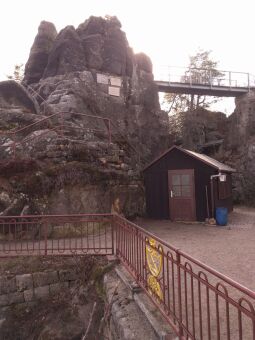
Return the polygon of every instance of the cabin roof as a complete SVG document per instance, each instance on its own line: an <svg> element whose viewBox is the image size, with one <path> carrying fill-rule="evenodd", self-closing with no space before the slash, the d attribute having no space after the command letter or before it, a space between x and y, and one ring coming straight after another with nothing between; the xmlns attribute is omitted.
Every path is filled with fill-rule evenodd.
<svg viewBox="0 0 255 340"><path fill-rule="evenodd" d="M176 149L192 157L197 159L206 164L220 171L225 172L229 172L231 173L236 171L236 170L227 165L224 164L206 155L202 154L192 151L176 146L173 146L167 150L160 155L160 156L155 159L148 165L142 170L144 171L148 169L148 168L159 160L168 153L174 149Z"/></svg>

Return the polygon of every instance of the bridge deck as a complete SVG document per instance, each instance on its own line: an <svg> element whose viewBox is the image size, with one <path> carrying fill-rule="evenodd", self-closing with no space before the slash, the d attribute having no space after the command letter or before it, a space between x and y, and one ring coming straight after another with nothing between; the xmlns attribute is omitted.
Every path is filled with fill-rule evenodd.
<svg viewBox="0 0 255 340"><path fill-rule="evenodd" d="M236 97L248 93L251 89L255 89L254 87L249 88L247 87L237 87L221 86L206 84L190 84L186 83L174 82L155 80L156 85L157 84L159 92L171 93L184 94L188 94L203 95L223 97Z"/></svg>

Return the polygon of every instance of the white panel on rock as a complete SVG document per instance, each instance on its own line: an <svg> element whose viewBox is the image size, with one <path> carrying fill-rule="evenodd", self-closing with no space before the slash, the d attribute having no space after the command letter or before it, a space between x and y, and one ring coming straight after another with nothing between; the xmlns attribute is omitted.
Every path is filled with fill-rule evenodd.
<svg viewBox="0 0 255 340"><path fill-rule="evenodd" d="M116 96L120 96L120 88L118 87L113 87L109 86L109 93L108 91L109 95Z"/></svg>
<svg viewBox="0 0 255 340"><path fill-rule="evenodd" d="M108 76L103 74L97 74L97 83L106 84L108 85Z"/></svg>
<svg viewBox="0 0 255 340"><path fill-rule="evenodd" d="M116 77L110 77L110 83L111 85L121 87L122 82L121 79L122 78Z"/></svg>

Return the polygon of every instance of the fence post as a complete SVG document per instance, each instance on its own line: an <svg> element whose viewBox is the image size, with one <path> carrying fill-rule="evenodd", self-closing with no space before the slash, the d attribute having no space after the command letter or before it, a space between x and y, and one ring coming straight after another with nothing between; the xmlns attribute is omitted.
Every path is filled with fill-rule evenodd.
<svg viewBox="0 0 255 340"><path fill-rule="evenodd" d="M63 112L61 111L60 115L61 113L61 135L63 138L64 132L64 125Z"/></svg>
<svg viewBox="0 0 255 340"><path fill-rule="evenodd" d="M113 213L111 216L111 229L112 245L112 255L116 255L115 252L116 247L114 247L115 238L114 236L114 232L116 232L115 229L115 225L114 221L115 221L114 217L115 217Z"/></svg>
<svg viewBox="0 0 255 340"><path fill-rule="evenodd" d="M110 145L112 141L111 130L111 122L109 118L108 121L108 133L109 139L109 143Z"/></svg>
<svg viewBox="0 0 255 340"><path fill-rule="evenodd" d="M43 223L44 229L43 227L44 235L44 239L45 247L44 254L47 255L48 245L47 239L48 233L48 223Z"/></svg>
<svg viewBox="0 0 255 340"><path fill-rule="evenodd" d="M136 228L136 234L135 232L136 242L136 280L138 284L140 275L139 271L139 249L138 245L139 247L138 232L138 228Z"/></svg>
<svg viewBox="0 0 255 340"><path fill-rule="evenodd" d="M212 73L210 69L209 72L209 78L210 86L212 89L213 82Z"/></svg>
<svg viewBox="0 0 255 340"><path fill-rule="evenodd" d="M181 257L178 249L177 251L176 249L177 272L177 276L178 284L177 282L178 288L178 305L179 321L178 319L179 327L179 339L181 340L183 339L183 335L182 318L182 300L181 283L181 267L180 269L181 261Z"/></svg>

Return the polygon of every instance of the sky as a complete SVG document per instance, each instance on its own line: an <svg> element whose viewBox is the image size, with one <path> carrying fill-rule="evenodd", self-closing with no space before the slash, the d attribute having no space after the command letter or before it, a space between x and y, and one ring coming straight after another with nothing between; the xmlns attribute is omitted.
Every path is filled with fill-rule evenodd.
<svg viewBox="0 0 255 340"><path fill-rule="evenodd" d="M255 75L255 46L254 42L255 30L254 16L255 10L255 4L254 0L158 0L131 0L127 1L119 0L74 0L70 1L60 0L46 0L42 1L34 0L3 0L0 9L0 38L1 43L0 64L0 80L5 79L7 74L12 74L15 64L26 63L39 25L43 19L54 23L58 31L68 25L72 25L76 27L92 15L99 16L116 15L122 23L122 30L126 32L129 43L135 52L143 52L149 55L152 61L155 72L165 65L178 66L188 66L189 56L195 54L199 48L212 51L211 57L218 62L218 69L225 70L248 72ZM220 105L223 110L233 110L233 100L222 100Z"/></svg>

